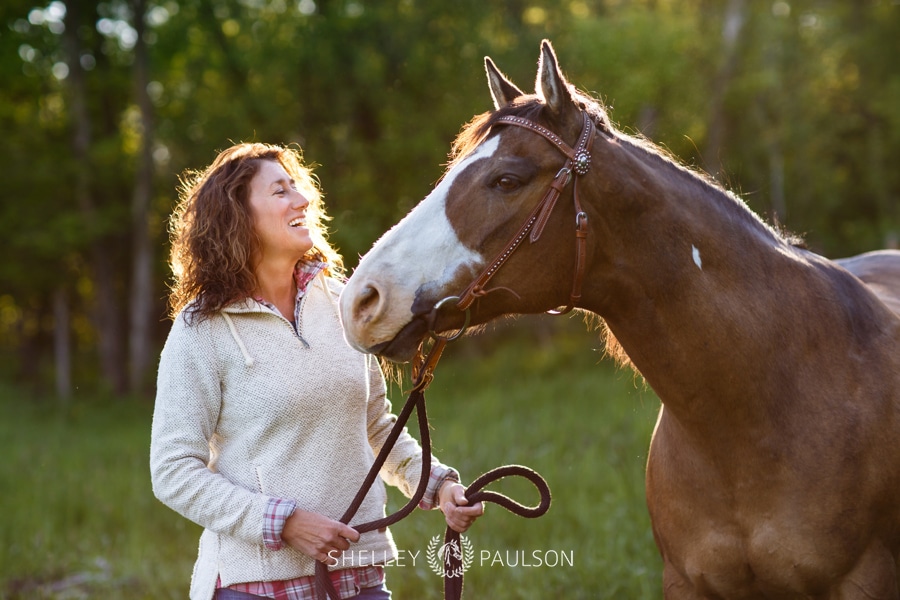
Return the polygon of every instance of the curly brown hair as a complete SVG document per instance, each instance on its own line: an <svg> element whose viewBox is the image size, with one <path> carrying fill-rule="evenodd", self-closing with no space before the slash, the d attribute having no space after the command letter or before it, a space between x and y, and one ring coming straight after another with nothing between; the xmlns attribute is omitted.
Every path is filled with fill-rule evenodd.
<svg viewBox="0 0 900 600"><path fill-rule="evenodd" d="M190 317L207 318L231 303L249 296L258 285L250 259L258 252L260 243L255 231L249 205L249 184L259 170L261 160L274 160L282 165L309 202L305 219L314 245L306 257L325 261L328 265L327 274L343 278L343 259L328 242L324 222L330 219L325 213L321 190L311 168L303 163L301 149L261 143L241 143L222 151L208 168L202 171L188 171L180 178L179 201L170 218L169 229L171 242L170 261L174 279L169 296L170 317L187 308Z"/></svg>

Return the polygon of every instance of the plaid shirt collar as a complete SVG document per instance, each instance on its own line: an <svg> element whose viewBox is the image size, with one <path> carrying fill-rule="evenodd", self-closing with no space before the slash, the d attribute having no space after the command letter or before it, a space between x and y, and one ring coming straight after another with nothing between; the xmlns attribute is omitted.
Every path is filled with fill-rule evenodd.
<svg viewBox="0 0 900 600"><path fill-rule="evenodd" d="M294 278L297 289L293 319L295 323L299 321L299 313L301 305L301 301L305 294L309 284L319 273L324 271L327 267L327 263L319 260L306 259L302 259L295 264L294 274ZM261 297L254 297L254 300L280 315L280 313L274 304Z"/></svg>

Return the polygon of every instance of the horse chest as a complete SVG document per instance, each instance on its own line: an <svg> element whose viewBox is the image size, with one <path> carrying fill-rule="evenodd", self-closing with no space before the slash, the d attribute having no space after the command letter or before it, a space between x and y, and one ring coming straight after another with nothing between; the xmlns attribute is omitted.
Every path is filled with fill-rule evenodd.
<svg viewBox="0 0 900 600"><path fill-rule="evenodd" d="M810 540L785 535L785 527L772 522L759 523L750 535L743 534L735 524L724 521L716 525L680 529L664 527L656 528L657 539L663 551L668 586L680 587L702 597L731 598L785 598L814 596L831 587L835 582L835 575L846 571L853 561L847 553L823 540L823 546L818 546Z"/></svg>
<svg viewBox="0 0 900 600"><path fill-rule="evenodd" d="M785 491L761 485L746 489L733 485L716 467L685 451L661 452L663 442L656 436L648 465L647 495L654 535L663 557L666 588L684 589L684 596L675 594L666 597L777 598L806 597L820 593L834 584L835 578L851 569L859 552L858 541L836 536L832 515L816 510L815 504L779 501Z"/></svg>

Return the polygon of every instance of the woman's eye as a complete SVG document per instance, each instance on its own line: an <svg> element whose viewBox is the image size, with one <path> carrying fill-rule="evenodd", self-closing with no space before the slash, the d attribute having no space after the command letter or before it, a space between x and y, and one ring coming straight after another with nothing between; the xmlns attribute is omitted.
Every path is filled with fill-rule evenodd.
<svg viewBox="0 0 900 600"><path fill-rule="evenodd" d="M495 180L494 187L502 191L512 191L520 187L520 181L516 178L512 176L507 175L503 175Z"/></svg>

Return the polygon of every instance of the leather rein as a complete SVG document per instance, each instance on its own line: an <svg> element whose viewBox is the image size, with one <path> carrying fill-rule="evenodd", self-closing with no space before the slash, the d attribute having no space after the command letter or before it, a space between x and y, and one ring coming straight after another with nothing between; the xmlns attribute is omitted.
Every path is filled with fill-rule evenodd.
<svg viewBox="0 0 900 600"><path fill-rule="evenodd" d="M413 410L417 411L422 453L420 477L416 492L402 508L388 516L361 524L352 525L360 534L378 529L382 530L408 516L417 506L424 496L430 477L432 455L429 424L427 419L424 393L433 379L434 369L448 341L445 337L435 340L427 356L423 356L421 345L413 364L413 387L390 432L352 502L339 521L347 525L356 514L398 438L404 430ZM492 502L519 516L537 519L549 510L551 499L550 489L545 480L535 471L522 465L505 465L491 470L481 475L465 489L465 496L470 505L479 502ZM525 506L503 494L483 489L490 483L509 476L525 477L536 487L540 496L539 505ZM444 598L448 600L460 600L462 596L463 574L468 565L462 565L462 559L448 551L443 565ZM326 563L317 560L315 570L315 588L317 600L341 600L332 582ZM447 526L443 542L460 548L460 534Z"/></svg>
<svg viewBox="0 0 900 600"><path fill-rule="evenodd" d="M578 197L578 177L587 173L590 167L591 153L596 127L588 114L583 112L584 126L575 147L571 147L552 131L530 120L513 116L498 117L496 123L525 128L544 137L566 157L565 163L554 178L540 203L533 209L520 229L494 259L460 296L447 297L436 304L432 312L432 319L442 306L455 300L457 309L465 311L465 325L453 335L444 336L428 331L434 342L426 356L421 345L412 369L413 388L393 427L351 504L339 520L348 525L356 513L412 413L416 408L423 454L419 484L411 499L398 511L383 518L352 526L360 533L384 528L397 522L414 510L424 495L430 475L431 463L431 445L424 393L433 379L434 370L447 343L462 335L469 323L469 308L474 301L488 292L484 287L530 233L530 243L538 241L563 190L574 177L573 191L576 231L576 262L569 302L563 311L549 311L553 314L566 314L580 301L586 265L587 215L583 210ZM541 516L549 509L551 498L549 487L544 479L530 468L519 465L507 465L487 471L466 488L465 495L469 503L493 502L520 516L534 518ZM529 480L537 489L541 497L539 505L531 507L523 505L502 494L484 489L489 483L510 476L520 476ZM462 597L464 564L450 552L444 567L444 598L454 600ZM332 583L325 563L317 561L315 581L318 600L338 600L339 596ZM447 526L444 541L459 547L460 534Z"/></svg>

